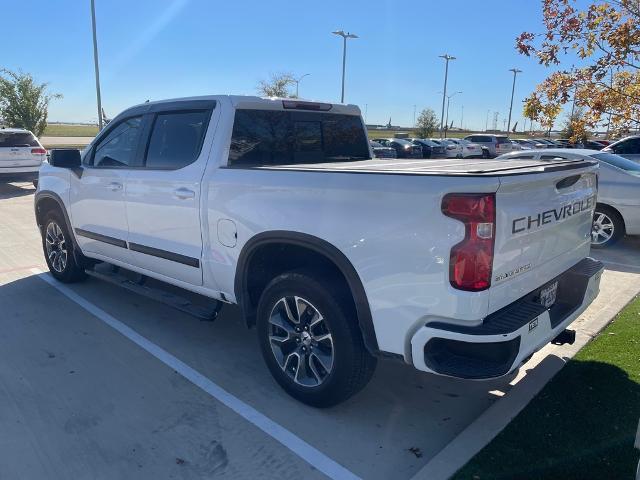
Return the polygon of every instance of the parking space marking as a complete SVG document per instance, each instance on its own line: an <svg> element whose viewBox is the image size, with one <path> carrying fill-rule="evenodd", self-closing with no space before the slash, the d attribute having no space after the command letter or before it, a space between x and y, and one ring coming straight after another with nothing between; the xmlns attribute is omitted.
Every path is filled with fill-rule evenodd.
<svg viewBox="0 0 640 480"><path fill-rule="evenodd" d="M31 272L104 323L111 327L198 387L290 450L316 469L333 479L340 480L345 479L358 480L359 477L291 432L230 393L203 375L117 319L76 293L68 287L56 281L47 273L43 273L41 269L31 268Z"/></svg>

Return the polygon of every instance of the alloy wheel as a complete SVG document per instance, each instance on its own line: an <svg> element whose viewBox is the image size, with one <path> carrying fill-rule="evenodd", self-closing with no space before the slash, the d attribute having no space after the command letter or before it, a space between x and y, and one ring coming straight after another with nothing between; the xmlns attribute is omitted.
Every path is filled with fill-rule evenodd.
<svg viewBox="0 0 640 480"><path fill-rule="evenodd" d="M319 310L306 299L296 296L286 296L276 302L269 317L269 341L272 352L281 369L297 384L306 387L315 387L321 385L332 371L334 362L334 347L332 335L327 323Z"/></svg>
<svg viewBox="0 0 640 480"><path fill-rule="evenodd" d="M51 266L56 272L61 273L65 270L68 258L68 254L65 237L63 231L57 223L52 221L47 225L45 237L46 253Z"/></svg>
<svg viewBox="0 0 640 480"><path fill-rule="evenodd" d="M597 245L602 245L608 242L613 236L615 229L614 222L607 214L596 211L594 216L591 235L592 237L592 244Z"/></svg>

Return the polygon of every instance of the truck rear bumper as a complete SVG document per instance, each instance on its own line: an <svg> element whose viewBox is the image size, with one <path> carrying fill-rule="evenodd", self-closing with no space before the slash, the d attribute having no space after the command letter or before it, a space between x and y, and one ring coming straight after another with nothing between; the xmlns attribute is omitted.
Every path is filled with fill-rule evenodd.
<svg viewBox="0 0 640 480"><path fill-rule="evenodd" d="M437 322L429 324L419 329L411 339L413 365L420 370L453 377L472 379L487 379L501 377L515 370L534 353L556 337L585 310L598 294L603 263L587 257L551 281L498 311L486 317L480 326L468 327ZM558 281L556 301L549 309L541 305L538 298L541 289Z"/></svg>

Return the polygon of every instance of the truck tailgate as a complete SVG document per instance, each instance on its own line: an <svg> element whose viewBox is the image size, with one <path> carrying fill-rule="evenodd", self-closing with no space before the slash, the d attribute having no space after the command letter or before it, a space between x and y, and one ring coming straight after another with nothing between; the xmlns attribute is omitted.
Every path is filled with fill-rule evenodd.
<svg viewBox="0 0 640 480"><path fill-rule="evenodd" d="M596 166L585 162L585 168L573 168L516 176L502 177L496 196L496 227L492 284L489 293L489 314L509 304L528 293L542 286L587 256L590 249L590 236L593 211L596 203L597 189Z"/></svg>

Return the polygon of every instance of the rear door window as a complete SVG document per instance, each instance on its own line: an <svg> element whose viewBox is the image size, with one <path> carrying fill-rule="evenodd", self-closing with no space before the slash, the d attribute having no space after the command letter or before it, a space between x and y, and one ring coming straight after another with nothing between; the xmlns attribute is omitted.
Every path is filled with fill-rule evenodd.
<svg viewBox="0 0 640 480"><path fill-rule="evenodd" d="M241 109L236 111L229 157L229 166L256 166L345 161L370 158L366 135L359 116L338 114Z"/></svg>
<svg viewBox="0 0 640 480"><path fill-rule="evenodd" d="M640 138L633 138L621 142L621 143L613 147L615 153L622 154L640 154Z"/></svg>
<svg viewBox="0 0 640 480"><path fill-rule="evenodd" d="M173 170L182 168L194 162L200 154L210 114L210 110L197 110L193 111L185 111L158 113L154 121L146 155L145 167L152 169L169 169Z"/></svg>
<svg viewBox="0 0 640 480"><path fill-rule="evenodd" d="M38 147L40 146L37 140L33 134L29 132L0 132L0 148L5 147Z"/></svg>

